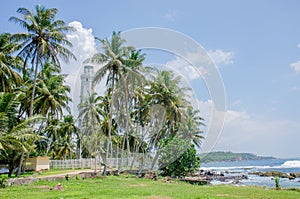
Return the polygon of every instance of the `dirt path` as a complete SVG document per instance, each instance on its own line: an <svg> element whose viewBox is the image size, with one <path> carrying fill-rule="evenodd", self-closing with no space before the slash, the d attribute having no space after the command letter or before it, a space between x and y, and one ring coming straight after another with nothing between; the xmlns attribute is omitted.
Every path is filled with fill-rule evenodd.
<svg viewBox="0 0 300 199"><path fill-rule="evenodd" d="M67 171L63 173L57 174L53 174L38 176L40 175L34 176L34 177L38 179L50 178L55 177L63 177L67 175L67 174L70 175L75 175L81 173L95 172L95 170L93 169L84 169L86 170L81 170ZM99 172L99 170L96 171Z"/></svg>

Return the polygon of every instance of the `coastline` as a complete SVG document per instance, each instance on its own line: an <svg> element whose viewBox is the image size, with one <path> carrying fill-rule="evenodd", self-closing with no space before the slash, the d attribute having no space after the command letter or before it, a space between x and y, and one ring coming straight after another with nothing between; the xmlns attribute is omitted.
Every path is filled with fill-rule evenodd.
<svg viewBox="0 0 300 199"><path fill-rule="evenodd" d="M279 176L282 187L289 187L300 188L300 178L298 175L300 172L300 159L283 159L278 158L274 159L254 160L243 161L227 162L202 163L200 170L209 171L215 174L215 177L211 180L211 184L230 184L249 185L270 187L274 187L275 183L274 180L276 176ZM247 176L247 178L241 179L241 176ZM218 177L218 175L224 175L224 177Z"/></svg>

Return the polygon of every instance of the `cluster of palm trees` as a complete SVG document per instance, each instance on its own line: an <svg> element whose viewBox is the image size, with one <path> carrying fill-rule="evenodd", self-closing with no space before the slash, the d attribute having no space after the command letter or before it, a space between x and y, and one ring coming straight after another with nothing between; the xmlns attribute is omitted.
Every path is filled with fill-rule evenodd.
<svg viewBox="0 0 300 199"><path fill-rule="evenodd" d="M0 35L0 104L1 108L0 113L0 157L1 163L9 165L9 175L11 175L14 169L18 167L18 176L24 167L23 162L31 153L43 153L48 152L55 157L65 157L71 153L72 146L71 141L76 133L75 122L71 116L64 116L69 110L68 104L71 99L67 96L71 89L65 83L65 76L61 74L60 63L60 58L67 62L69 58L75 58L71 51L67 49L72 45L66 38L66 33L73 29L60 20L56 20L55 17L58 11L54 8L48 9L37 4L34 11L24 8L17 9L17 13L22 17L11 17L9 20L18 24L26 31L14 34L4 33ZM63 129L69 125L74 127L72 131Z"/></svg>
<svg viewBox="0 0 300 199"><path fill-rule="evenodd" d="M87 157L100 157L105 165L109 166L108 158L117 156L119 171L124 167L132 166L135 161L139 160L142 169L144 157L149 156L153 158L151 169L156 164L164 147L175 138L186 139L193 142L196 146L200 147L202 137L200 127L203 123L198 111L194 110L187 97L185 88L180 85L180 78L172 72L144 66L145 54L131 46L125 46L125 40L121 37L120 32L113 32L111 39L95 39L101 43L102 51L93 56L85 62L102 65L96 73L93 82L93 87L97 88L97 84L106 84L105 94L101 96L95 92L86 97L84 101L78 105L79 115L77 119L72 116L68 104L71 100L69 96L70 89L65 83L65 75L61 74L60 60L76 59L69 49L72 45L66 38L66 33L74 30L62 21L56 19L57 9L53 8L48 9L37 4L34 11L24 8L17 9L22 18L11 17L10 21L17 23L26 31L14 34L2 33L0 38L0 164L8 164L10 176L14 169L18 167L18 175L24 167L23 162L31 155L46 155L54 159L63 159ZM80 130L76 125L80 119ZM132 154L143 154L138 158ZM134 158L129 162L129 156Z"/></svg>
<svg viewBox="0 0 300 199"><path fill-rule="evenodd" d="M92 93L86 100L79 105L79 117L82 118L82 129L81 134L85 139L82 140L82 146L86 148L94 157L99 156L109 167L108 157L118 157L118 172L123 167L131 167L136 159L134 154L138 153L143 155L139 159L142 167L143 159L147 156L152 156L153 160L150 169L153 169L160 155L161 150L175 137L180 139L192 141L196 146L200 147L202 137L200 127L203 123L198 111L194 110L187 97L187 88L180 86L181 80L179 76L175 76L173 72L144 66L145 54L131 46L124 46L125 40L121 37L120 33L113 32L111 39L98 40L102 43L103 52L96 54L86 61L102 65L95 75L93 85L95 86L105 80L106 90L104 96L100 96L96 93ZM129 157L133 157L133 161L129 162Z"/></svg>

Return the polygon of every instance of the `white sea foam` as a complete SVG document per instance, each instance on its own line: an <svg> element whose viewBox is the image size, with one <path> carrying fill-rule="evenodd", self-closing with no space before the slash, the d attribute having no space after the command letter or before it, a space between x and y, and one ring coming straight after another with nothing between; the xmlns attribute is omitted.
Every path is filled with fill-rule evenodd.
<svg viewBox="0 0 300 199"><path fill-rule="evenodd" d="M300 168L300 161L298 160L294 160L292 161L288 161L284 162L281 166L281 168Z"/></svg>
<svg viewBox="0 0 300 199"><path fill-rule="evenodd" d="M300 160L293 160L291 161L287 161L282 164L283 165L271 166L238 166L220 167L201 167L201 169L206 170L243 170L260 169L269 169L274 168L272 169L289 168L300 168Z"/></svg>

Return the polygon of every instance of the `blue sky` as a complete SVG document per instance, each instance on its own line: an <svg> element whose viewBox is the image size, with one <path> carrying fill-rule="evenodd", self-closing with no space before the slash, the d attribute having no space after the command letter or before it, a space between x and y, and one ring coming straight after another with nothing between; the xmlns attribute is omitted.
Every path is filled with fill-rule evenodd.
<svg viewBox="0 0 300 199"><path fill-rule="evenodd" d="M16 32L21 30L18 26L7 21L10 16L16 16L16 8L23 7L30 8L39 3L48 7L56 7L59 11L58 17L69 23L75 21L80 22L85 30L90 29L90 33L101 38L109 37L112 31L125 31L133 28L150 27L158 27L169 28L183 33L191 37L203 46L215 60L220 70L226 91L227 110L226 119L222 135L214 150L221 150L241 152L251 152L264 155L272 155L280 157L300 157L300 108L299 104L300 94L300 62L296 63L300 58L300 33L299 18L300 20L299 1L268 0L262 1L257 0L240 1L236 0L218 1L157 1L111 1L103 2L95 0L84 1L64 0L40 1L6 0L1 2L0 24L1 32ZM202 106L209 106L209 99L201 99Z"/></svg>

